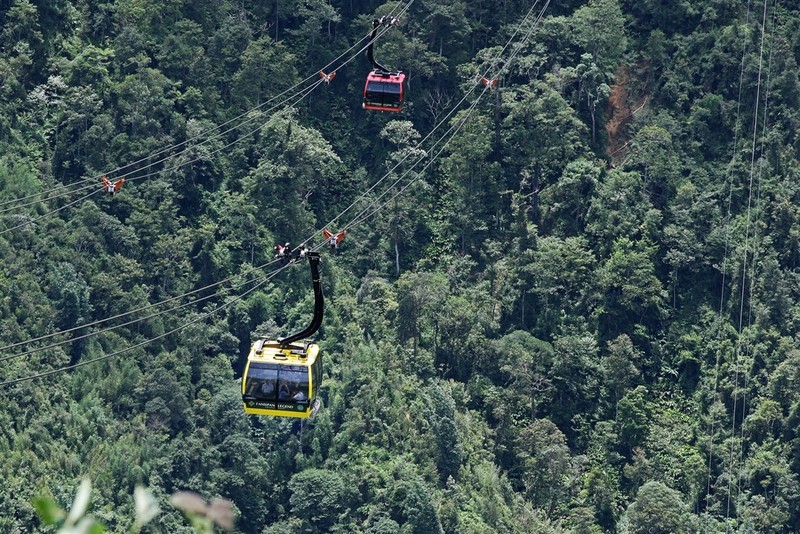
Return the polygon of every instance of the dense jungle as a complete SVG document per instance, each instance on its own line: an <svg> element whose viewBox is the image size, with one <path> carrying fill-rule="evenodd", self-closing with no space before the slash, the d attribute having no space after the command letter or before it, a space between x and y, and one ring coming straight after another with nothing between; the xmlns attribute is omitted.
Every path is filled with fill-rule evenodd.
<svg viewBox="0 0 800 534"><path fill-rule="evenodd" d="M57 532L193 532L198 526L169 502L178 491L229 502L236 532L264 534L647 533L787 533L800 531L800 311L800 4L783 0L414 0L388 2L341 0L0 0L0 533ZM245 415L240 381L251 344L301 330L311 319L313 299L307 266L275 264L274 246L282 242L320 244L325 318L315 337L324 359L319 413L306 420ZM364 82L371 68L364 52L374 21L385 16L399 20L377 34L374 57L389 69L406 72L403 109L397 113L363 110ZM348 231L335 254L325 245L322 228ZM153 504L145 522L135 496L145 491ZM113 195L100 184L102 176L126 183Z"/></svg>

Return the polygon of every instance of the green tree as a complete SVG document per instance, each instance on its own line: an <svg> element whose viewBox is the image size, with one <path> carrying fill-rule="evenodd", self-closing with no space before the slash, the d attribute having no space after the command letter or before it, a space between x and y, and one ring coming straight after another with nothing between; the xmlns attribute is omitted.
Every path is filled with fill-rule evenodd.
<svg viewBox="0 0 800 534"><path fill-rule="evenodd" d="M397 312L397 329L401 341L413 340L414 357L418 357L418 346L423 345L423 334L425 334L429 342L435 345L438 327L436 309L446 297L448 291L446 279L442 273L433 273L416 272L412 273L403 273L397 282L398 307Z"/></svg>
<svg viewBox="0 0 800 534"><path fill-rule="evenodd" d="M573 418L586 416L598 409L597 402L599 383L598 347L596 338L590 333L580 328L574 328L558 336L553 343L554 351L553 364L550 374L555 390L550 418L569 437L574 424Z"/></svg>
<svg viewBox="0 0 800 534"><path fill-rule="evenodd" d="M625 167L638 170L641 174L644 187L649 193L653 203L656 207L662 207L671 193L670 189L674 188L680 171L679 159L673 144L672 136L667 129L659 125L649 125L640 129L631 140L630 150Z"/></svg>
<svg viewBox="0 0 800 534"><path fill-rule="evenodd" d="M301 2L294 14L303 20L298 29L291 32L298 37L301 42L308 42L312 48L321 29L325 29L326 34L330 37L332 33L333 26L341 21L341 17L335 8L330 4L328 0L313 0L310 2Z"/></svg>
<svg viewBox="0 0 800 534"><path fill-rule="evenodd" d="M59 328L65 330L79 325L88 321L91 316L92 308L90 300L91 288L71 263L61 263L53 267L50 276L50 296L59 312Z"/></svg>
<svg viewBox="0 0 800 534"><path fill-rule="evenodd" d="M616 420L621 444L628 453L632 452L633 448L642 444L646 437L649 430L651 411L647 398L647 389L640 385L624 395L617 404L616 411L617 415Z"/></svg>
<svg viewBox="0 0 800 534"><path fill-rule="evenodd" d="M606 102L611 90L606 81L608 77L601 69L590 54L584 54L581 58L581 62L574 67L565 68L559 71L559 75L564 81L569 80L576 85L575 96L576 108L586 110L589 114L591 122L591 142L594 147L597 143L597 124L598 120L597 113L598 105Z"/></svg>
<svg viewBox="0 0 800 534"><path fill-rule="evenodd" d="M652 258L656 248L649 243L642 241L632 241L627 238L621 238L614 241L614 248L610 257L601 269L600 280L604 301L601 311L602 321L601 328L606 332L616 334L633 324L642 323L647 316L649 325L654 328L658 324L657 319L662 316L664 299L666 294L656 274Z"/></svg>
<svg viewBox="0 0 800 534"><path fill-rule="evenodd" d="M541 189L556 181L565 165L586 153L585 138L586 128L575 115L574 111L557 91L543 82L534 82L531 87L517 87L503 94L503 109L506 115L503 120L502 131L503 150L506 155L507 169L506 178L510 184L519 184L518 191L530 197L528 204L531 220L538 224L540 220L540 213L538 196Z"/></svg>
<svg viewBox="0 0 800 534"><path fill-rule="evenodd" d="M429 49L436 50L440 56L444 54L450 57L457 54L463 43L467 41L471 28L466 16L466 4L458 0L446 0L444 1L427 1L423 2L426 17L421 21L421 28L427 36ZM447 40L447 47L444 46Z"/></svg>
<svg viewBox="0 0 800 534"><path fill-rule="evenodd" d="M664 260L673 270L672 276L673 286L673 305L677 304L676 299L679 293L689 300L695 293L700 274L709 267L712 261L712 251L707 243L715 237L714 233L716 222L720 217L719 209L714 203L714 194L710 191L705 191L706 187L698 185L691 181L687 181L678 186L668 211L668 221L665 226L663 242L668 248ZM683 288L684 276L687 278L686 283L692 290L687 292L679 291ZM698 178L707 180L711 178L699 171Z"/></svg>
<svg viewBox="0 0 800 534"><path fill-rule="evenodd" d="M442 529L438 515L434 495L420 480L404 480L397 484L391 494L391 498L397 508L404 524L402 532L410 534L442 534Z"/></svg>
<svg viewBox="0 0 800 534"><path fill-rule="evenodd" d="M622 172L615 169L606 174L591 201L587 217L586 231L598 240L599 247L605 252L610 250L610 245L618 238L638 239L644 237L648 237L656 241L658 237L657 229L660 225L661 213L653 208L646 194L645 188L640 174L636 172Z"/></svg>
<svg viewBox="0 0 800 534"><path fill-rule="evenodd" d="M575 317L589 315L595 307L596 263L595 257L589 249L587 241L582 237L569 237L562 239L555 237L545 237L539 239L530 264L524 267L524 271L532 281L532 292L536 296L539 311L536 322L539 329L546 336L551 335L566 323L573 321Z"/></svg>
<svg viewBox="0 0 800 534"><path fill-rule="evenodd" d="M347 513L351 506L356 504L356 497L349 482L341 475L332 471L317 469L307 469L296 474L289 480L288 488L291 493L290 502L292 513L304 522L304 530L308 532L330 532L332 527L338 522L341 514Z"/></svg>
<svg viewBox="0 0 800 534"><path fill-rule="evenodd" d="M394 260L394 276L399 277L401 273L401 252L408 251L418 241L415 237L421 228L420 218L427 201L427 185L422 179L421 170L423 166L418 164L426 154L418 145L421 136L410 121L393 120L387 123L379 134L394 150L389 153L385 163L390 186L377 190L366 209L368 213L382 207L379 212L385 214L380 220L378 228L381 232L381 248L387 250Z"/></svg>
<svg viewBox="0 0 800 534"><path fill-rule="evenodd" d="M429 389L430 407L430 424L436 441L436 463L440 480L445 483L449 478L457 479L463 458L463 453L460 436L455 421L455 405L448 387L444 384L436 384Z"/></svg>
<svg viewBox="0 0 800 534"><path fill-rule="evenodd" d="M646 483L639 489L635 501L629 505L625 513L626 531L632 534L664 534L689 531L692 524L692 516L680 493L657 481L651 481Z"/></svg>
<svg viewBox="0 0 800 534"><path fill-rule="evenodd" d="M0 64L0 72L10 75L8 87L2 91L10 96L22 98L24 93L24 87L34 85L39 77L39 70L43 65L44 56L41 52L44 38L39 21L39 8L28 0L13 0L3 15L3 27L0 31L0 41L5 61Z"/></svg>
<svg viewBox="0 0 800 534"><path fill-rule="evenodd" d="M444 219L441 228L437 228L437 240L443 246L459 250L462 254L475 251L490 234L490 229L480 222L496 216L502 209L500 202L500 166L491 160L492 146L491 124L488 118L481 115L477 117L469 117L466 113L462 112L455 115L450 122L452 126L463 125L448 145L450 154L440 159L442 174L438 187L441 191L438 209ZM457 241L452 240L457 235Z"/></svg>
<svg viewBox="0 0 800 534"><path fill-rule="evenodd" d="M186 20L180 20L173 27L161 44L156 56L159 62L159 68L169 77L174 80L179 80L187 86L200 87L206 87L211 80L211 68L204 48L203 27L194 21Z"/></svg>
<svg viewBox="0 0 800 534"><path fill-rule="evenodd" d="M497 355L497 362L504 377L508 376L508 382L503 381L503 385L508 384L508 390L520 398L524 410L515 411L520 417L524 414L531 419L535 418L551 403L554 389L549 373L553 363L553 348L551 344L538 339L524 331L514 331L493 342L492 346Z"/></svg>
<svg viewBox="0 0 800 534"><path fill-rule="evenodd" d="M612 402L615 406L629 388L641 379L640 367L643 354L634 347L629 337L625 333L607 343L608 354L602 360L602 366L604 377L604 383L612 395Z"/></svg>
<svg viewBox="0 0 800 534"><path fill-rule="evenodd" d="M628 46L628 41L625 28L625 19L619 0L593 0L578 8L573 14L570 21L575 33L575 38L580 45L582 49L590 53L593 61L598 63L606 75L612 73L623 58Z"/></svg>
<svg viewBox="0 0 800 534"><path fill-rule="evenodd" d="M551 518L559 505L563 505L574 476L572 461L564 434L548 419L536 419L521 430L516 443L516 449L522 469L522 480L527 496L537 508L544 508Z"/></svg>
<svg viewBox="0 0 800 534"><path fill-rule="evenodd" d="M543 216L542 229L553 229L561 237L573 236L583 232L589 210L590 200L603 172L603 168L596 162L580 158L567 164L557 181L544 187L541 194L541 207Z"/></svg>
<svg viewBox="0 0 800 534"><path fill-rule="evenodd" d="M286 87L291 87L297 79L297 73L294 66L296 58L283 43L275 43L267 36L249 42L241 57L241 65L232 78L233 95L247 108L257 107L272 96L276 95Z"/></svg>

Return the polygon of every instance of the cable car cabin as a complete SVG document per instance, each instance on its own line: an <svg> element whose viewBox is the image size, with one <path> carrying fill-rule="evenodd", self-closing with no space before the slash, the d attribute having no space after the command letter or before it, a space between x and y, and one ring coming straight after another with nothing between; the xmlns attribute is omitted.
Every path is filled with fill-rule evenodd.
<svg viewBox="0 0 800 534"><path fill-rule="evenodd" d="M276 341L267 341L262 339L255 342L250 352L242 381L242 395L245 412L249 414L306 418L315 413L319 405L317 398L318 389L322 379L322 361L318 345L292 343L285 346Z"/></svg>
<svg viewBox="0 0 800 534"><path fill-rule="evenodd" d="M293 260L308 259L310 267L314 294L314 312L311 323L301 331L276 341L258 340L252 346L244 372L242 382L242 396L245 412L249 414L306 418L316 413L320 403L317 396L322 377L322 362L318 344L297 342L314 334L319 328L323 320L324 303L319 272L320 254L306 249Z"/></svg>
<svg viewBox="0 0 800 534"><path fill-rule="evenodd" d="M404 97L404 83L406 76L404 72L391 73L374 70L367 75L364 91L364 95L363 108L369 110L391 112L399 112L402 108Z"/></svg>

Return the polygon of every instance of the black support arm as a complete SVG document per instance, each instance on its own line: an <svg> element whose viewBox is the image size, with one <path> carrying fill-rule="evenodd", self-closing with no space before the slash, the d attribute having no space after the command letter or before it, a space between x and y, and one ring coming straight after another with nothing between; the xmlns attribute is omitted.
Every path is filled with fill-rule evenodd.
<svg viewBox="0 0 800 534"><path fill-rule="evenodd" d="M311 271L314 295L315 299L314 314L311 323L303 330L299 332L283 338L279 338L278 341L282 346L287 346L294 342L308 337L312 335L318 330L322 323L324 308L324 302L319 271L320 255L318 252L307 252L304 256L308 259Z"/></svg>
<svg viewBox="0 0 800 534"><path fill-rule="evenodd" d="M385 19L381 18L380 20L373 20L373 29L372 33L370 37L370 41L367 50L367 57L374 70L381 72L389 72L374 59L374 53L373 49L379 27L385 23Z"/></svg>

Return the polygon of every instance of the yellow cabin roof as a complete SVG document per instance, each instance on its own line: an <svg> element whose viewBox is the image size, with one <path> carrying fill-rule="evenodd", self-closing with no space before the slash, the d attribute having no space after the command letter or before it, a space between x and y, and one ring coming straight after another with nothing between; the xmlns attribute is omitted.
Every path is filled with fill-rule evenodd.
<svg viewBox="0 0 800 534"><path fill-rule="evenodd" d="M249 361L265 363L275 363L279 364L283 363L295 365L310 365L314 363L319 353L319 345L313 343L305 344L293 343L287 346L283 346L277 341L259 340L254 343L248 356Z"/></svg>

